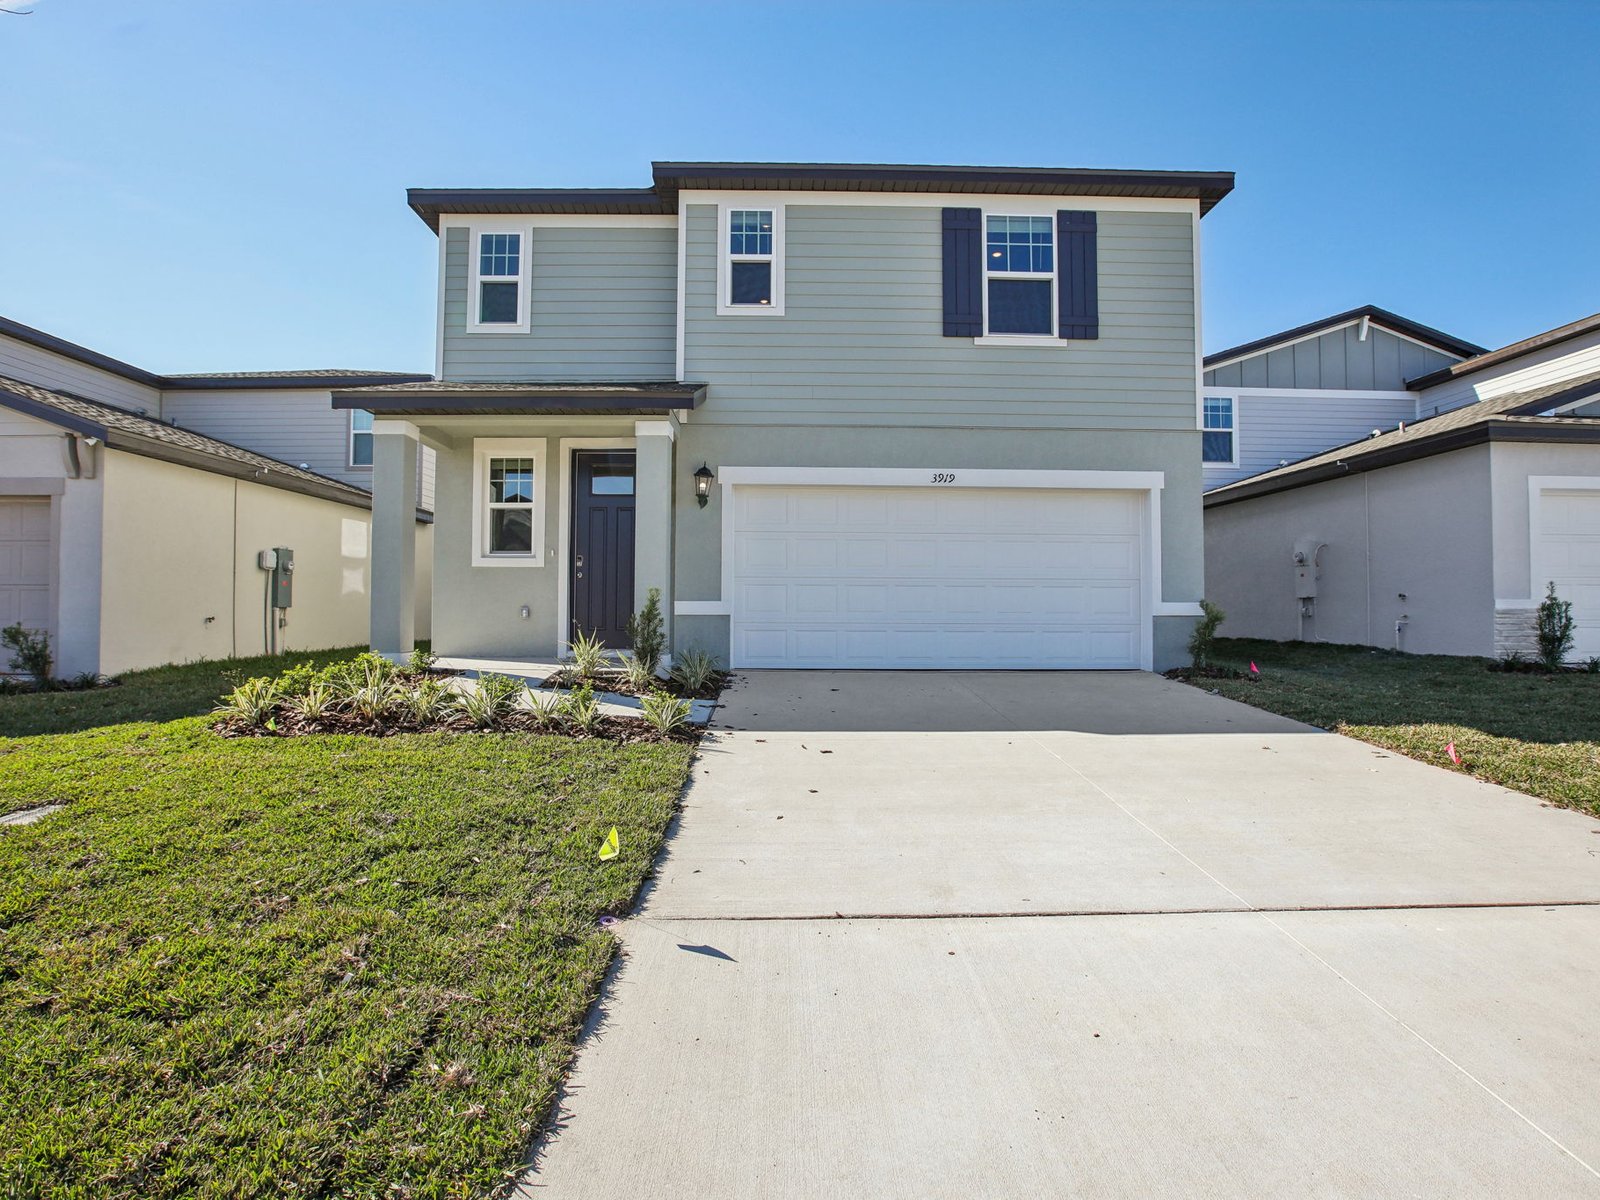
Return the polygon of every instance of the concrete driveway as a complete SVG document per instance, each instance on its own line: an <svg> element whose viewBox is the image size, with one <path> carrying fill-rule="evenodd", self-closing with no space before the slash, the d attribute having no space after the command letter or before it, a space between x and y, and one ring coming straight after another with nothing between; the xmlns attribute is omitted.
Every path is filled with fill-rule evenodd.
<svg viewBox="0 0 1600 1200"><path fill-rule="evenodd" d="M1600 1196L1600 822L1144 674L747 672L701 756L657 885L624 933L624 954L525 1191L552 1197L1463 1196Z"/></svg>

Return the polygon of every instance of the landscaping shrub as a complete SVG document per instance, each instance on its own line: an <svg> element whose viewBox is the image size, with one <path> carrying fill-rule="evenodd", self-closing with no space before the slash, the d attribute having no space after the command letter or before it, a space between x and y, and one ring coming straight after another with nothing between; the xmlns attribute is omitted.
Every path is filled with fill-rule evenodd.
<svg viewBox="0 0 1600 1200"><path fill-rule="evenodd" d="M41 631L30 631L17 622L0 630L0 644L12 652L9 663L12 669L21 671L32 677L37 687L43 689L50 685L54 665L48 635Z"/></svg>
<svg viewBox="0 0 1600 1200"><path fill-rule="evenodd" d="M686 694L697 696L714 683L719 673L715 656L699 650L689 650L678 656L671 670L671 677Z"/></svg>
<svg viewBox="0 0 1600 1200"><path fill-rule="evenodd" d="M1550 672L1560 670L1573 645L1575 624L1571 602L1557 598L1555 584L1552 580L1548 586L1547 597L1540 603L1537 612L1539 659Z"/></svg>
<svg viewBox="0 0 1600 1200"><path fill-rule="evenodd" d="M641 702L641 716L656 731L663 734L673 734L685 729L689 724L692 709L689 701L674 697L658 690L644 697Z"/></svg>
<svg viewBox="0 0 1600 1200"><path fill-rule="evenodd" d="M594 695L593 690L587 683L570 692L565 699L563 715L580 731L589 735L596 731L601 719L601 711L599 702Z"/></svg>
<svg viewBox="0 0 1600 1200"><path fill-rule="evenodd" d="M637 694L644 695L649 691L655 680L655 670L636 654L624 654L619 656L622 673L628 687Z"/></svg>
<svg viewBox="0 0 1600 1200"><path fill-rule="evenodd" d="M1225 612L1209 600L1201 599L1200 606L1203 615L1191 635L1188 645L1193 667L1200 669L1211 667L1214 654L1217 630L1225 617Z"/></svg>
<svg viewBox="0 0 1600 1200"><path fill-rule="evenodd" d="M452 698L452 707L479 729L493 728L504 718L513 712L518 698L526 686L519 680L496 674L487 674L478 678L474 686L461 691Z"/></svg>
<svg viewBox="0 0 1600 1200"><path fill-rule="evenodd" d="M275 680L263 677L257 677L245 681L234 688L221 702L214 711L220 715L232 718L252 727L266 727L271 722L282 695Z"/></svg>
<svg viewBox="0 0 1600 1200"><path fill-rule="evenodd" d="M580 631L571 640L570 647L575 667L580 677L586 680L594 678L600 671L605 661L605 647L597 635Z"/></svg>
<svg viewBox="0 0 1600 1200"><path fill-rule="evenodd" d="M659 588L651 587L647 593L647 601L642 609L629 618L626 625L626 631L634 655L652 678L658 672L665 647L665 638L660 603L661 593Z"/></svg>

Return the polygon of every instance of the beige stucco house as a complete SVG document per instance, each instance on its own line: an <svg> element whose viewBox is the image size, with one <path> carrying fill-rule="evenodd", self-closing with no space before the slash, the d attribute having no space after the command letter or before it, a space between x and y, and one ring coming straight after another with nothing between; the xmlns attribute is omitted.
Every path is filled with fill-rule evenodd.
<svg viewBox="0 0 1600 1200"><path fill-rule="evenodd" d="M331 409L329 388L340 382L400 382L417 377L375 372L290 372L180 376L159 376L13 321L0 318L0 626L18 623L49 635L60 675L109 674L173 662L363 644L368 638L371 562L370 421ZM430 545L431 462L419 464L418 505L406 529L414 542ZM431 586L424 553L416 582L416 634L426 636ZM272 572L262 569L261 552L292 549L294 569L275 593Z"/></svg>
<svg viewBox="0 0 1600 1200"><path fill-rule="evenodd" d="M1411 415L1354 441L1210 490L1205 495L1206 594L1227 612L1224 635L1361 644L1425 653L1494 656L1535 650L1534 611L1550 583L1573 605L1577 626L1574 659L1600 657L1600 314L1490 352L1460 358L1404 381Z"/></svg>

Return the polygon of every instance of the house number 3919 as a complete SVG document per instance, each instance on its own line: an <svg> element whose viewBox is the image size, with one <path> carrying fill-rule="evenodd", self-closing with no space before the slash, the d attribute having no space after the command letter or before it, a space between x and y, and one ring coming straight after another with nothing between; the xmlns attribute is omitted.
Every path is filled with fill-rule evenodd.
<svg viewBox="0 0 1600 1200"><path fill-rule="evenodd" d="M935 484L947 484L954 483L956 479L955 473L951 472L940 472L932 474L931 482Z"/></svg>

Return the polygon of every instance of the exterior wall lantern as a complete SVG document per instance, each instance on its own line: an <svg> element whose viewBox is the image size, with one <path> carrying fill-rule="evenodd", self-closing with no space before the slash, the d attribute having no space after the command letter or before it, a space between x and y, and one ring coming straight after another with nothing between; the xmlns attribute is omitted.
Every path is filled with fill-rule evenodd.
<svg viewBox="0 0 1600 1200"><path fill-rule="evenodd" d="M694 472L695 492L699 506L703 508L707 505L712 484L715 477L713 473L704 462L701 467Z"/></svg>

